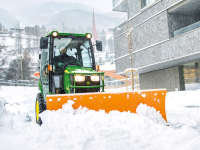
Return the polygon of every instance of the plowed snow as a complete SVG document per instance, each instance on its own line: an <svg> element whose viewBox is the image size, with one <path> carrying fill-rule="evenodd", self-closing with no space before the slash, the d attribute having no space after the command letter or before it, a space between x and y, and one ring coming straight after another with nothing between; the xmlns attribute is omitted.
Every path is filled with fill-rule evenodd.
<svg viewBox="0 0 200 150"><path fill-rule="evenodd" d="M200 91L193 91L175 92L167 93L166 106L169 126L166 126L166 124L159 113L153 108L148 107L145 105L140 105L137 110L137 114L126 112L121 113L117 111L113 111L107 114L103 111L97 112L83 108L76 110L72 108L73 100L64 105L62 110L54 111L45 111L40 115L44 123L41 127L35 123L35 97L38 92L37 88L15 87L1 87L0 92L0 149L5 150L70 150L123 150L128 150L132 149L143 150L157 150L164 149L169 150L173 149L190 150L198 150L200 146L200 99L199 101Z"/></svg>

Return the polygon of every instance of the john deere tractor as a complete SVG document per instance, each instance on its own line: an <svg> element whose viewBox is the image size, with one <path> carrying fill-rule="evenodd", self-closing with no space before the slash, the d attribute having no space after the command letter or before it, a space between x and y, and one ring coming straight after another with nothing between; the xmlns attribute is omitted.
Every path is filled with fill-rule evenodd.
<svg viewBox="0 0 200 150"><path fill-rule="evenodd" d="M101 88L103 93L104 89L104 73L98 73L96 69L93 46L95 46L98 51L102 51L102 45L101 41L96 41L96 45L92 45L91 39L93 35L89 33L83 34L60 33L56 31L52 31L44 37L41 37L40 43L40 47L42 51L39 56L40 62L40 72L35 75L39 75L39 88L41 92L37 94L36 103L36 121L39 125L42 123L41 119L38 115L42 112L48 108L46 98L47 95L64 94L84 93L93 92L100 92Z"/></svg>
<svg viewBox="0 0 200 150"><path fill-rule="evenodd" d="M60 33L56 31L52 31L44 37L41 37L40 43L41 53L39 56L40 62L40 71L34 74L39 77L39 81L38 85L41 92L37 94L36 101L36 122L41 125L42 121L38 114L42 113L45 110L55 110L62 109L62 106L70 100L74 100L73 108L77 110L80 106L97 111L101 109L108 113L113 110L117 110L121 112L125 111L129 111L135 113L137 108L140 103L146 104L151 107L153 107L162 114L163 119L167 121L165 109L165 103L166 89L153 90L129 91L123 91L123 89L119 91L109 92L104 92L104 73L98 71L99 67L95 65L94 48L98 51L102 51L102 45L101 41L97 41L94 46L91 41L92 34L88 33L84 34Z"/></svg>

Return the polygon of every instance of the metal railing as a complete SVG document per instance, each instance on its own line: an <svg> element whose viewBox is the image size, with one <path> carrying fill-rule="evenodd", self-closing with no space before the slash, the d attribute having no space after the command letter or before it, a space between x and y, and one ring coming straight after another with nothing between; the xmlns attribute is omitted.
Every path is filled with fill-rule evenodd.
<svg viewBox="0 0 200 150"><path fill-rule="evenodd" d="M200 28L200 21L195 23L180 29L175 31L174 33L174 37L175 37L188 32L194 30L198 28Z"/></svg>
<svg viewBox="0 0 200 150"><path fill-rule="evenodd" d="M37 87L38 85L38 81L32 80L0 80L0 85L7 86L20 86L33 87Z"/></svg>
<svg viewBox="0 0 200 150"><path fill-rule="evenodd" d="M117 80L109 81L105 81L105 90L115 89L119 89L126 90L126 79L121 79L123 80ZM131 91L132 87L131 78L128 78L128 82L127 83L128 89L130 89ZM137 78L134 78L134 89L137 89Z"/></svg>

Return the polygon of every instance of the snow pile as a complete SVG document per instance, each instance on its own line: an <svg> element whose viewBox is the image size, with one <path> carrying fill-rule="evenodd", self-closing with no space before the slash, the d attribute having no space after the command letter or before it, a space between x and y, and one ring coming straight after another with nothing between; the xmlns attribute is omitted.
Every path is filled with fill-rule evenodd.
<svg viewBox="0 0 200 150"><path fill-rule="evenodd" d="M99 68L101 71L111 71L115 70L115 64L110 64L110 62L105 62L105 65L100 65Z"/></svg>
<svg viewBox="0 0 200 150"><path fill-rule="evenodd" d="M157 112L155 108L147 106L146 104L142 104L142 103L137 107L136 111L138 115L141 115L146 117L158 123L158 122L161 123L166 124L166 123L162 117L162 116L158 111Z"/></svg>
<svg viewBox="0 0 200 150"><path fill-rule="evenodd" d="M0 96L0 125L1 127L12 128L13 126L13 120L9 113L7 111L5 107L5 101L2 96L1 98Z"/></svg>

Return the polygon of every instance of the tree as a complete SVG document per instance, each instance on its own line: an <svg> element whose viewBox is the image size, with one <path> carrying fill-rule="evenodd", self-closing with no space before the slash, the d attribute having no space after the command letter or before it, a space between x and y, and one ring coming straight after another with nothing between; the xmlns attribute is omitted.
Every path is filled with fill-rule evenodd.
<svg viewBox="0 0 200 150"><path fill-rule="evenodd" d="M21 79L21 72L20 74L21 70L20 60L21 62L20 58L15 58L17 59L12 60L9 65L9 68L4 71L5 75L6 75L5 78L7 80L17 80Z"/></svg>
<svg viewBox="0 0 200 150"><path fill-rule="evenodd" d="M5 79L8 80L18 80L22 79L21 76L21 58L17 58L13 60L12 60L9 65L9 68L4 71L5 75ZM23 54L22 63L23 80L29 80L30 78L31 73L30 62L31 61L30 56L28 50L25 50Z"/></svg>

